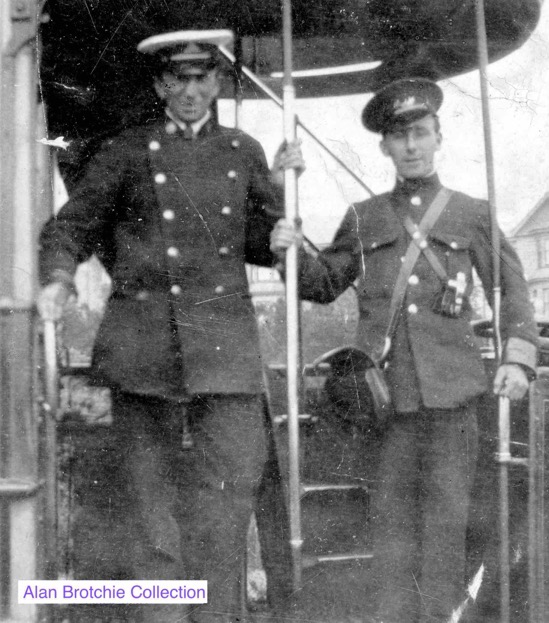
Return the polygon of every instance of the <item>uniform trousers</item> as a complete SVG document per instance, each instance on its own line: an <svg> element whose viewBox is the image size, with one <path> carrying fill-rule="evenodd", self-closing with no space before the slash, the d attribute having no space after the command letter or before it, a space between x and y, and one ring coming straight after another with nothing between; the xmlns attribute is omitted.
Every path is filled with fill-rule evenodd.
<svg viewBox="0 0 549 623"><path fill-rule="evenodd" d="M204 605L142 606L142 620L160 623L187 621L206 623L227 623L242 620L239 602L239 583L246 544L246 533L267 455L266 431L261 397L252 395L212 395L196 397L186 408L168 401L118 392L113 401L114 422L121 440L122 462L131 502L127 518L137 529L141 543L140 554L133 562L132 574L135 579L208 580L208 603ZM194 446L189 449L182 448L183 416L185 408Z"/></svg>
<svg viewBox="0 0 549 623"><path fill-rule="evenodd" d="M465 599L465 541L470 491L473 482L477 453L477 430L476 407L472 404L459 409L445 410L423 408L415 413L397 413L386 434L380 450L379 470L372 502L374 555L372 572L377 601L377 622L382 623L447 623L453 610Z"/></svg>

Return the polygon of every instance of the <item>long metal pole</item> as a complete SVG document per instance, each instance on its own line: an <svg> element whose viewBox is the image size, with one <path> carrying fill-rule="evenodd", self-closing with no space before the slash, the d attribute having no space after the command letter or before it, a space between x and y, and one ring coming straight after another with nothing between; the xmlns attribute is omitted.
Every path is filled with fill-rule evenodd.
<svg viewBox="0 0 549 623"><path fill-rule="evenodd" d="M500 256L500 238L497 220L494 166L488 96L487 74L488 58L488 50L485 21L484 0L476 0L476 12L479 67L486 161L489 207L490 211L493 272L493 317L494 335L497 363L502 363L502 346L500 326L501 291ZM510 402L508 398L499 397L498 423L499 435L498 452L500 491L499 519L500 535L500 596L501 606L500 619L501 623L510 623L510 574L509 551L509 526L508 471L511 460L510 447Z"/></svg>
<svg viewBox="0 0 549 623"><path fill-rule="evenodd" d="M528 509L528 579L529 623L545 623L546 619L545 596L545 529L544 509L545 487L545 445L546 403L549 392L549 384L546 380L538 379L530 386L529 403L529 486Z"/></svg>
<svg viewBox="0 0 549 623"><path fill-rule="evenodd" d="M302 547L300 498L301 494L299 455L299 413L301 380L300 325L300 315L298 291L298 247L294 244L286 251L286 308L287 330L287 380L289 459L289 491L290 541L293 563L293 584L296 589L301 586L302 564ZM283 100L284 136L286 142L293 142L296 137L296 127L294 107L295 92L292 80L292 35L291 0L283 0L283 40L284 62ZM296 170L290 169L285 172L285 217L299 227L299 223Z"/></svg>
<svg viewBox="0 0 549 623"><path fill-rule="evenodd" d="M35 246L36 209L38 204L37 169L37 61L36 46L39 8L37 0L13 0L0 3L0 194L0 247L2 251L2 273L0 277L0 598L0 620L37 622L41 614L37 606L17 603L17 579L40 577L43 568L42 535L39 519L42 515L43 490L38 473L38 430L34 398L35 387L34 282L36 277Z"/></svg>

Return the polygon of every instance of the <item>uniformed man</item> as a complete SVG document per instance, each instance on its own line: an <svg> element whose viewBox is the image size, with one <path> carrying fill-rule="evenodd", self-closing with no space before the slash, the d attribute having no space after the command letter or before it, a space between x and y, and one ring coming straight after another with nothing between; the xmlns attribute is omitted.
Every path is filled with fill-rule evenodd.
<svg viewBox="0 0 549 623"><path fill-rule="evenodd" d="M373 498L374 550L372 577L377 590L377 621L384 623L446 622L465 596L465 534L470 486L473 478L477 444L476 401L487 389L487 377L470 325L472 311L468 298L473 286L473 268L477 271L488 297L492 299L493 272L488 203L453 190L426 240L419 242L422 250L404 287L405 295L386 370L395 410L383 438L376 487ZM378 92L365 107L362 118L367 129L381 134L381 152L393 161L397 178L393 190L350 207L331 245L316 258L301 252L300 290L304 298L323 303L331 301L358 279L359 320L356 345L371 354L383 345L395 283L412 238L403 222L407 219L418 225L442 187L435 169L435 156L443 140L437 113L444 95L434 82L424 79L406 79L393 83ZM525 281L518 258L509 243L502 239L501 255L503 362L494 379L493 392L514 400L526 394L529 376L534 376L537 334ZM290 223L282 220L273 231L271 248L283 262L285 248L301 239ZM426 250L430 249L443 269L443 277L434 269Z"/></svg>
<svg viewBox="0 0 549 623"><path fill-rule="evenodd" d="M73 276L78 265L96 253L112 278L112 293L95 342L92 365L93 378L112 388L114 422L122 440L125 469L134 504L130 512L141 528L144 556L135 562L132 572L135 579L208 580L209 604L192 609L192 622L225 623L239 620L238 583L247 527L267 452L258 331L248 288L245 263L270 266L273 259L269 247L269 232L281 213L281 165L275 162L271 175L261 146L244 132L220 126L211 110L220 89L221 57L217 46L231 39L227 31L163 33L139 44L155 66L154 89L165 104L165 117L147 125L129 128L102 144L68 201L44 227L40 239L41 290L37 304L43 319L58 319L73 290ZM157 607L145 606L143 621L181 621L185 613L182 607Z"/></svg>

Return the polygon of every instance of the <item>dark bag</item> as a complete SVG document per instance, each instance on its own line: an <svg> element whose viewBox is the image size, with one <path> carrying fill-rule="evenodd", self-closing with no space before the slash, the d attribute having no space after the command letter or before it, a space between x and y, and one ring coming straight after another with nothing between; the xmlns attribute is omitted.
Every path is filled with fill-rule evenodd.
<svg viewBox="0 0 549 623"><path fill-rule="evenodd" d="M349 423L367 432L381 432L385 427L393 410L389 389L382 369L372 357L365 352L355 347L343 346L326 353L313 362L313 366L318 367L322 364L329 363L329 370L325 386L326 395L337 410L338 414Z"/></svg>

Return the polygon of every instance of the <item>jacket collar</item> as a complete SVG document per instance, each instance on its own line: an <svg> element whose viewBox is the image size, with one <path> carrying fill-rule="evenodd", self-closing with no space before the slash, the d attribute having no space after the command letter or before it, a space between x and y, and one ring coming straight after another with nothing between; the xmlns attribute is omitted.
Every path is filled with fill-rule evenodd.
<svg viewBox="0 0 549 623"><path fill-rule="evenodd" d="M198 135L203 127L206 125L211 118L211 111L207 110L206 114L202 118L195 122L189 124L182 121L175 117L175 116L168 107L165 111L167 117L173 121L177 127L183 131L190 126L192 129L195 135Z"/></svg>
<svg viewBox="0 0 549 623"><path fill-rule="evenodd" d="M197 122L191 124L196 138L206 136L214 132L218 127L218 125L210 113ZM185 124L174 118L170 111L166 109L166 117L164 123L165 132L169 135L174 135L179 132L183 132L185 128Z"/></svg>
<svg viewBox="0 0 549 623"><path fill-rule="evenodd" d="M401 179L397 179L395 187L393 191L393 195L399 197L408 198L414 195L426 196L427 195L434 195L441 187L441 183L436 172L424 178Z"/></svg>

